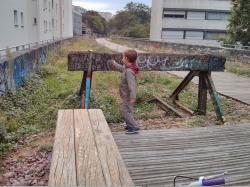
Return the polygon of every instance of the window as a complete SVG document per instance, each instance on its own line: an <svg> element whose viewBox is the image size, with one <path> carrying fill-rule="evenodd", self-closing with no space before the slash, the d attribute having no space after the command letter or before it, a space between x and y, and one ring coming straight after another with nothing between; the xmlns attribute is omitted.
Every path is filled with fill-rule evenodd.
<svg viewBox="0 0 250 187"><path fill-rule="evenodd" d="M187 19L192 20L205 20L205 12L198 12L192 11L188 11L187 14Z"/></svg>
<svg viewBox="0 0 250 187"><path fill-rule="evenodd" d="M54 9L54 0L52 0L52 9Z"/></svg>
<svg viewBox="0 0 250 187"><path fill-rule="evenodd" d="M51 31L51 22L49 20L49 31Z"/></svg>
<svg viewBox="0 0 250 187"><path fill-rule="evenodd" d="M37 25L37 18L35 18L34 17L33 22L34 20L33 25Z"/></svg>
<svg viewBox="0 0 250 187"><path fill-rule="evenodd" d="M162 39L183 39L184 35L184 31L176 31L172 30L174 31L162 31Z"/></svg>
<svg viewBox="0 0 250 187"><path fill-rule="evenodd" d="M17 10L14 10L14 26L17 27L18 27L18 14Z"/></svg>
<svg viewBox="0 0 250 187"><path fill-rule="evenodd" d="M44 34L46 31L46 21L44 19Z"/></svg>
<svg viewBox="0 0 250 187"><path fill-rule="evenodd" d="M227 34L224 32L217 32L213 31L215 32L209 31L207 32L205 32L205 39L210 40L217 40L221 38L226 38Z"/></svg>
<svg viewBox="0 0 250 187"><path fill-rule="evenodd" d="M52 27L54 30L54 18L52 18Z"/></svg>
<svg viewBox="0 0 250 187"><path fill-rule="evenodd" d="M58 12L58 4L56 4L56 15Z"/></svg>
<svg viewBox="0 0 250 187"><path fill-rule="evenodd" d="M23 29L24 25L24 16L22 11L21 13L21 26Z"/></svg>
<svg viewBox="0 0 250 187"><path fill-rule="evenodd" d="M51 2L49 0L49 13L51 10Z"/></svg>
<svg viewBox="0 0 250 187"><path fill-rule="evenodd" d="M185 18L185 11L164 11L163 13L163 17L166 18Z"/></svg>
<svg viewBox="0 0 250 187"><path fill-rule="evenodd" d="M203 40L203 34L205 34L201 31L186 31L185 36L186 39L191 39L200 40L198 39Z"/></svg>
<svg viewBox="0 0 250 187"><path fill-rule="evenodd" d="M230 16L230 14L229 13L217 12L207 12L206 15L206 19L209 20L229 20Z"/></svg>
<svg viewBox="0 0 250 187"><path fill-rule="evenodd" d="M43 0L43 10L45 11L47 8L47 0Z"/></svg>

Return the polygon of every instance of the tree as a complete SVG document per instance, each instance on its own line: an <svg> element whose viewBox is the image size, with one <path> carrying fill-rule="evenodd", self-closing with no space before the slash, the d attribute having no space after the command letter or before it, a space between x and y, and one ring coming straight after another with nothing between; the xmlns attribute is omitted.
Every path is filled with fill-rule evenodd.
<svg viewBox="0 0 250 187"><path fill-rule="evenodd" d="M142 23L148 23L150 22L151 14L151 10L147 5L139 3L135 3L131 2L127 4L124 9L128 12L133 14L134 15L139 19L140 19L141 24Z"/></svg>
<svg viewBox="0 0 250 187"><path fill-rule="evenodd" d="M83 22L88 24L90 26L94 33L101 34L107 34L108 28L106 20L100 16L98 12L94 11L87 11L87 12L83 14Z"/></svg>
<svg viewBox="0 0 250 187"><path fill-rule="evenodd" d="M112 34L113 33L118 34L130 37L149 37L149 29L151 13L151 9L146 5L143 4L130 2L125 6L123 10L119 11L110 22L110 26Z"/></svg>
<svg viewBox="0 0 250 187"><path fill-rule="evenodd" d="M150 28L149 30L149 25L140 24L136 24L135 26L129 28L124 32L124 36L129 37L141 38L145 38L149 36L148 35Z"/></svg>
<svg viewBox="0 0 250 187"><path fill-rule="evenodd" d="M234 43L238 41L241 42L242 45L250 45L250 1L248 0L232 0L233 6L232 8L230 21L229 28L229 33L230 41Z"/></svg>

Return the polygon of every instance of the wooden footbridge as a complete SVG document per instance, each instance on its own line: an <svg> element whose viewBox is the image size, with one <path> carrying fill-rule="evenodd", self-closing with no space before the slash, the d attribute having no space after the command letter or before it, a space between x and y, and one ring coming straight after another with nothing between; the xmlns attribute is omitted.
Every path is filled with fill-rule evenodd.
<svg viewBox="0 0 250 187"><path fill-rule="evenodd" d="M192 177L196 178L203 175L213 175L227 171L229 173L226 179L227 185L250 185L250 124L235 126L221 126L209 128L201 128L143 131L136 135L129 136L122 133L116 133L112 134L104 116L101 110L92 109L59 110L49 181L49 186L156 186L160 185L169 186L173 186L173 180L175 176L179 175ZM225 59L221 57L209 56L192 56L157 54L141 54L138 59L137 63L141 70L156 70L160 71L179 70L189 70L190 72L180 85L174 92L170 98L174 101L178 99L178 95L195 75L199 77L199 99L198 110L204 114L206 109L206 100L207 90L209 91L213 99L218 118L223 119L222 109L210 75L211 71L223 71L224 67ZM69 55L69 70L74 71L84 71L84 74L80 93L87 98L87 90L90 86L88 81L94 71L107 71L112 70L107 61L112 58L121 63L122 54L101 54L89 52L91 53L74 53ZM182 184L186 185L188 181L178 181L178 185Z"/></svg>

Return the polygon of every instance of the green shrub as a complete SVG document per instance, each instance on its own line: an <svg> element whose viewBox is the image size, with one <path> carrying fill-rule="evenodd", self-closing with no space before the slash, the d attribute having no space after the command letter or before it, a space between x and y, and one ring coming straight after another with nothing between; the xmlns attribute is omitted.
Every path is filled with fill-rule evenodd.
<svg viewBox="0 0 250 187"><path fill-rule="evenodd" d="M4 126L1 122L0 125L0 143L3 143L5 141L7 134L7 133L5 125Z"/></svg>

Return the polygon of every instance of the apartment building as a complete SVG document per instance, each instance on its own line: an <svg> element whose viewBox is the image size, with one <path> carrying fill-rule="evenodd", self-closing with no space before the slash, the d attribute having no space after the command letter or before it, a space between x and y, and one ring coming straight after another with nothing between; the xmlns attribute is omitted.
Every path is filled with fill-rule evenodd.
<svg viewBox="0 0 250 187"><path fill-rule="evenodd" d="M226 30L229 23L231 6L231 0L152 0L151 26L150 35L150 40L155 41L168 41L189 43L200 44L212 43L216 43L218 39L226 36Z"/></svg>
<svg viewBox="0 0 250 187"><path fill-rule="evenodd" d="M73 36L72 11L72 0L2 0L0 3L0 28L1 32L0 39L0 49L21 45L33 43L40 42L40 41L61 39Z"/></svg>
<svg viewBox="0 0 250 187"><path fill-rule="evenodd" d="M83 27L82 18L82 14L84 14L87 10L81 7L77 6L74 6L73 4L73 32L74 36L81 36L83 33Z"/></svg>

